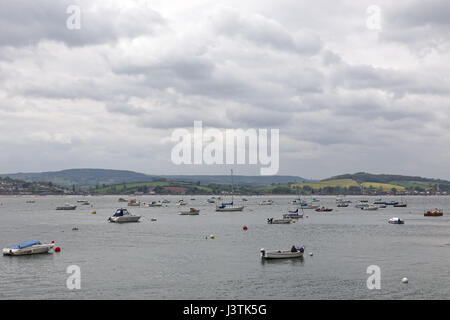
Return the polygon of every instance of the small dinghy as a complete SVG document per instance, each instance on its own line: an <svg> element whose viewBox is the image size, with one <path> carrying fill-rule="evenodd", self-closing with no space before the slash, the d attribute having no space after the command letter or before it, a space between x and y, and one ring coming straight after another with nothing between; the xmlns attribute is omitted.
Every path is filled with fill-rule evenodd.
<svg viewBox="0 0 450 320"><path fill-rule="evenodd" d="M147 207L162 207L163 203L162 205L162 202L158 201L159 202L155 201L153 201L149 203L148 202Z"/></svg>
<svg viewBox="0 0 450 320"><path fill-rule="evenodd" d="M189 211L183 211L179 212L179 215L199 215L200 210L195 208L190 208Z"/></svg>
<svg viewBox="0 0 450 320"><path fill-rule="evenodd" d="M55 209L58 210L75 210L77 206L75 205L71 205L67 203L63 206L60 206Z"/></svg>
<svg viewBox="0 0 450 320"><path fill-rule="evenodd" d="M401 218L394 217L392 219L391 217L388 221L389 224L404 224L404 220L399 219Z"/></svg>
<svg viewBox="0 0 450 320"><path fill-rule="evenodd" d="M3 255L29 255L34 254L47 253L53 248L55 244L54 243L46 244L42 244L40 241L36 240L31 240L33 241L28 241L17 245L8 247L3 249Z"/></svg>
<svg viewBox="0 0 450 320"><path fill-rule="evenodd" d="M130 206L140 206L141 204L139 201L138 203L136 199L133 199L129 201L127 205Z"/></svg>
<svg viewBox="0 0 450 320"><path fill-rule="evenodd" d="M262 260L263 259L278 259L295 258L299 258L303 257L304 250L304 246L300 247L296 247L294 246L289 250L265 250L263 247L260 251Z"/></svg>
<svg viewBox="0 0 450 320"><path fill-rule="evenodd" d="M363 210L367 210L372 211L380 209L379 208L379 207L374 205L371 205L367 206L360 208Z"/></svg>
<svg viewBox="0 0 450 320"><path fill-rule="evenodd" d="M132 215L134 214L129 213L127 209L121 208L122 209L117 209L117 210L113 216L109 218L108 219L109 222L123 223L126 222L138 222L141 216L137 215Z"/></svg>
<svg viewBox="0 0 450 320"><path fill-rule="evenodd" d="M272 205L274 202L273 201L269 199L270 200L263 200L261 203L260 201L260 205Z"/></svg>
<svg viewBox="0 0 450 320"><path fill-rule="evenodd" d="M291 223L291 219L289 218L278 219L268 218L267 221L268 224L287 224Z"/></svg>

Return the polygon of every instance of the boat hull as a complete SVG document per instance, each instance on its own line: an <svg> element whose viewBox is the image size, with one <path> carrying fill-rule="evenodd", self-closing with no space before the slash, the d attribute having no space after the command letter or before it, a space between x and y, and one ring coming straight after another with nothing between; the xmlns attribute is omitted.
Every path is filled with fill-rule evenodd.
<svg viewBox="0 0 450 320"><path fill-rule="evenodd" d="M280 219L272 220L268 220L268 224L289 224L291 223L291 219L289 218L285 218L287 219Z"/></svg>
<svg viewBox="0 0 450 320"><path fill-rule="evenodd" d="M57 207L56 210L75 210L77 206L69 206L67 207Z"/></svg>
<svg viewBox="0 0 450 320"><path fill-rule="evenodd" d="M3 255L9 255L13 256L26 255L38 254L47 253L54 247L54 244L39 244L41 245L36 245L29 247L20 249L16 249L4 248L3 251Z"/></svg>
<svg viewBox="0 0 450 320"><path fill-rule="evenodd" d="M142 216L121 216L119 217L110 217L109 220L110 222L119 223L137 222L138 222L141 217Z"/></svg>
<svg viewBox="0 0 450 320"><path fill-rule="evenodd" d="M228 212L243 211L244 207L245 206L240 206L242 207L223 207L225 208L216 207L216 211L219 212Z"/></svg>
<svg viewBox="0 0 450 320"><path fill-rule="evenodd" d="M270 250L272 251L267 251L261 252L261 258L264 259L284 259L295 258L299 258L303 257L303 252L298 251L296 252L287 251L275 250Z"/></svg>

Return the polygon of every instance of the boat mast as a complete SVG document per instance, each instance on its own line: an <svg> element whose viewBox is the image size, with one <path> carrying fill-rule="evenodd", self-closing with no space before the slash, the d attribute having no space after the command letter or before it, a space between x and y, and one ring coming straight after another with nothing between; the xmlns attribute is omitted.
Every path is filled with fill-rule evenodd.
<svg viewBox="0 0 450 320"><path fill-rule="evenodd" d="M234 206L234 202L233 198L234 200L233 194L234 196L234 189L233 184L234 186L233 179L233 169L231 169L231 183L232 181L231 188L232 199L232 203Z"/></svg>

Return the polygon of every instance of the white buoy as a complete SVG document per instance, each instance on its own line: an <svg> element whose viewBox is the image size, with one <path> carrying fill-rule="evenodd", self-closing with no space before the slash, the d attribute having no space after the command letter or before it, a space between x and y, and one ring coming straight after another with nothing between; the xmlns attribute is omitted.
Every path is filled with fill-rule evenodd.
<svg viewBox="0 0 450 320"><path fill-rule="evenodd" d="M402 281L401 279L402 283L408 283L408 278L404 277L403 279L402 277Z"/></svg>
<svg viewBox="0 0 450 320"><path fill-rule="evenodd" d="M313 256L313 253L311 252L308 254L311 256Z"/></svg>

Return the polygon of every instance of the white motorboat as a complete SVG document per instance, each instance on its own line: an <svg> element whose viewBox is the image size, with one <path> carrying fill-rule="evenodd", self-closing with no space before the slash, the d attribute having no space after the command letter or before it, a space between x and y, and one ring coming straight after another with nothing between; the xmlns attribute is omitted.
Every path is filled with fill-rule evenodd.
<svg viewBox="0 0 450 320"><path fill-rule="evenodd" d="M347 207L350 205L348 203L342 202L338 202L337 205L337 207Z"/></svg>
<svg viewBox="0 0 450 320"><path fill-rule="evenodd" d="M298 247L292 246L294 247L290 250L265 250L263 247L260 251L262 260L263 259L277 259L294 258L298 258L303 257L304 250L304 246L300 247Z"/></svg>
<svg viewBox="0 0 450 320"><path fill-rule="evenodd" d="M8 247L3 249L3 255L27 255L44 253L48 253L54 247L54 243L44 244L37 240L31 240L33 241L28 241L17 245Z"/></svg>
<svg viewBox="0 0 450 320"><path fill-rule="evenodd" d="M260 205L272 205L274 202L273 201L269 199L270 200L263 200L261 203L260 201Z"/></svg>
<svg viewBox="0 0 450 320"><path fill-rule="evenodd" d="M285 218L279 219L268 218L267 221L268 224L289 224L293 221L289 218Z"/></svg>
<svg viewBox="0 0 450 320"><path fill-rule="evenodd" d="M75 210L77 206L76 205L72 205L67 203L64 206L60 206L55 209L57 210Z"/></svg>
<svg viewBox="0 0 450 320"><path fill-rule="evenodd" d="M394 217L392 219L391 217L388 221L388 223L393 224L404 224L404 220L399 219L401 218Z"/></svg>
<svg viewBox="0 0 450 320"><path fill-rule="evenodd" d="M77 203L80 203L82 205L89 205L90 204L88 200L77 200Z"/></svg>
<svg viewBox="0 0 450 320"><path fill-rule="evenodd" d="M207 199L207 202L210 203L215 203L215 199L209 198L211 199Z"/></svg>
<svg viewBox="0 0 450 320"><path fill-rule="evenodd" d="M368 203L364 203L360 202L354 206L356 207L354 208L358 208L361 209L369 206L369 205Z"/></svg>
<svg viewBox="0 0 450 320"><path fill-rule="evenodd" d="M170 203L170 201L166 199L164 199L163 198L162 203L166 204Z"/></svg>
<svg viewBox="0 0 450 320"><path fill-rule="evenodd" d="M138 222L141 216L137 215L134 215L128 212L128 210L123 208L119 208L121 209L117 209L114 215L109 218L108 219L109 222L115 222L119 223L130 222Z"/></svg>
<svg viewBox="0 0 450 320"><path fill-rule="evenodd" d="M177 201L176 205L178 206L182 206L187 205L187 201L186 203L182 198L181 200Z"/></svg>
<svg viewBox="0 0 450 320"><path fill-rule="evenodd" d="M179 212L179 215L199 215L200 210L195 208L190 208L190 210L188 211L183 211Z"/></svg>

